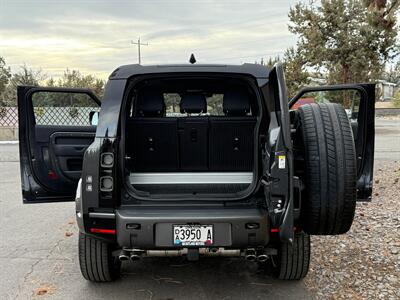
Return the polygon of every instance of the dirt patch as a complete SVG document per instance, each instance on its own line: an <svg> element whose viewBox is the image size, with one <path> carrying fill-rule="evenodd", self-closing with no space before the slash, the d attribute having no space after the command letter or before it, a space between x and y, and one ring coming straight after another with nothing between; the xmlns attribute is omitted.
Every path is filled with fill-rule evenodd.
<svg viewBox="0 0 400 300"><path fill-rule="evenodd" d="M46 284L44 284L34 290L34 296L41 296L50 295L54 294L55 290L55 287L52 285Z"/></svg>

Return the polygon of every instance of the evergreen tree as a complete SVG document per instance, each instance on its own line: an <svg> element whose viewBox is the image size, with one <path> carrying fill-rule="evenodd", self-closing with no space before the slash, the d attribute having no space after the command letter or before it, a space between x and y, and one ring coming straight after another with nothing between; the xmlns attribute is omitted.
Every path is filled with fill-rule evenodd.
<svg viewBox="0 0 400 300"><path fill-rule="evenodd" d="M289 30L298 36L297 49L302 57L302 61L306 62L306 67L314 67L318 70L328 74L327 78L329 84L372 81L378 79L382 74L386 62L399 53L399 46L396 42L397 28L395 18L398 7L397 0L388 1L382 0L369 1L355 0L322 0L320 4L312 1L308 4L298 3L290 10L289 17L290 21Z"/></svg>
<svg viewBox="0 0 400 300"><path fill-rule="evenodd" d="M0 57L0 106L4 106L7 105L6 101L7 102L5 97L4 96L6 89L7 86L11 77L11 72L9 67L7 67L5 61L3 57Z"/></svg>

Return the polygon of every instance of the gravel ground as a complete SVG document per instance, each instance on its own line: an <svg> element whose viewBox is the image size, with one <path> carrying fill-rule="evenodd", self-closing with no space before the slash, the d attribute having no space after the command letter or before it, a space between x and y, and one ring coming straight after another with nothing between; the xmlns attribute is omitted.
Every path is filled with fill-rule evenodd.
<svg viewBox="0 0 400 300"><path fill-rule="evenodd" d="M346 235L326 237L312 236L312 249L311 268L304 282L317 299L400 299L400 214L399 210L400 174L400 158L399 161L375 162L375 167L373 199L371 203L358 203L354 222L350 231Z"/></svg>

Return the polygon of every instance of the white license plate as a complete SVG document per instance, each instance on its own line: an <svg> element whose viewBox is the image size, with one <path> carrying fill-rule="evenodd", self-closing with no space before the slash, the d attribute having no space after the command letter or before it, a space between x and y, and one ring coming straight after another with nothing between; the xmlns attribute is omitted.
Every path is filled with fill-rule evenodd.
<svg viewBox="0 0 400 300"><path fill-rule="evenodd" d="M173 225L173 239L174 245L179 246L208 246L213 244L213 225Z"/></svg>

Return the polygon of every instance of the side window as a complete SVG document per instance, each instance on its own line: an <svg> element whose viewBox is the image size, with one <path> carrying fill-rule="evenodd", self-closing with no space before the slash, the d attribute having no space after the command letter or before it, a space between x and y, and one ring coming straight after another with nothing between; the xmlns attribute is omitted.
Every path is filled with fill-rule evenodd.
<svg viewBox="0 0 400 300"><path fill-rule="evenodd" d="M188 115L180 113L180 106L181 96L176 93L164 93L164 96L166 108L166 117L185 117ZM223 94L212 94L206 96L207 106L207 113L200 115L219 116L224 116L223 107Z"/></svg>
<svg viewBox="0 0 400 300"><path fill-rule="evenodd" d="M96 102L87 94L83 93L79 93L44 91L39 91L32 94L32 102L34 113L35 121L37 125L69 126L84 126L97 125L97 117L100 108Z"/></svg>
<svg viewBox="0 0 400 300"><path fill-rule="evenodd" d="M176 117L181 115L180 110L180 106L179 106L181 98L179 94L175 93L164 93L165 104L166 108L166 116L169 117Z"/></svg>
<svg viewBox="0 0 400 300"><path fill-rule="evenodd" d="M212 116L222 116L224 115L223 108L223 94L213 94L212 96L208 97L207 98L207 104L208 114Z"/></svg>

